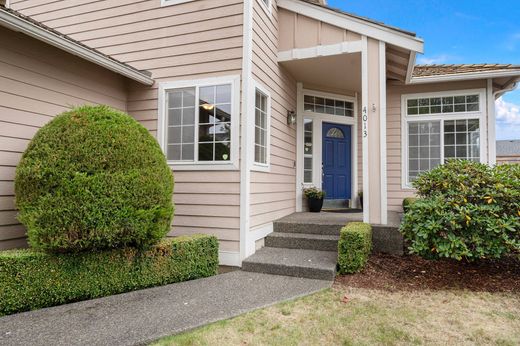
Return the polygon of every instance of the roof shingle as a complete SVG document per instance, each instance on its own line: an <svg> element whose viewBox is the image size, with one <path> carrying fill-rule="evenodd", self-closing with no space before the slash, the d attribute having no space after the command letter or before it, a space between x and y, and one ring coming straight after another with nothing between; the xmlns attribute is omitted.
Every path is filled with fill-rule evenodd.
<svg viewBox="0 0 520 346"><path fill-rule="evenodd" d="M520 65L506 64L433 64L431 65L415 65L413 73L413 77L424 77L448 75L461 74L466 73L489 72L511 70L520 70Z"/></svg>

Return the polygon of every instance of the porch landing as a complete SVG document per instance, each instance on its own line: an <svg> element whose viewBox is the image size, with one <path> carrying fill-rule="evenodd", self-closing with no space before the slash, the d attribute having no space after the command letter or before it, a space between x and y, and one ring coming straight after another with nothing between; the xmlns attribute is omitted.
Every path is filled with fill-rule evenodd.
<svg viewBox="0 0 520 346"><path fill-rule="evenodd" d="M305 223L315 225L340 225L344 226L349 222L363 222L363 212L339 212L323 211L319 213L303 212L294 213L278 220L275 222L288 223ZM387 227L391 227L398 228L400 223L400 214L396 212L388 212L388 223ZM377 227L381 225L373 225Z"/></svg>
<svg viewBox="0 0 520 346"><path fill-rule="evenodd" d="M358 222L363 220L363 213L357 212L350 213L326 212L317 213L303 212L291 214L273 223L274 232L265 237L265 247L259 250L241 263L244 271L326 280L333 280L336 274L337 254L340 229L350 222ZM404 246L402 237L398 230L399 214L395 213L389 216L390 225L373 225L373 246L374 252L379 252L402 255Z"/></svg>

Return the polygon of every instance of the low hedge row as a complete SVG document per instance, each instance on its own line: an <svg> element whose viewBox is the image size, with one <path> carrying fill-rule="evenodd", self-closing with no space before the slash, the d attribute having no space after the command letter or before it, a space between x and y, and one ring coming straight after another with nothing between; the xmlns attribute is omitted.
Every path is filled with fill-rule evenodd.
<svg viewBox="0 0 520 346"><path fill-rule="evenodd" d="M359 222L352 222L343 227L340 233L340 239L338 245L338 265L340 274L354 273L362 270L368 260L372 247L372 228L370 224Z"/></svg>
<svg viewBox="0 0 520 346"><path fill-rule="evenodd" d="M147 251L132 248L72 254L49 254L32 250L10 250L0 252L0 315L4 315L116 294L144 288L211 276L217 274L218 266L218 242L215 237L203 235L165 239Z"/></svg>

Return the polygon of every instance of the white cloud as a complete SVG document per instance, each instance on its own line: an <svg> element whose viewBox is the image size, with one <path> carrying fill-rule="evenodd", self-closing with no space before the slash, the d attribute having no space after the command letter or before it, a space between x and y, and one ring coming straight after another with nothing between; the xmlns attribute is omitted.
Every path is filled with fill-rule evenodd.
<svg viewBox="0 0 520 346"><path fill-rule="evenodd" d="M445 63L449 60L449 56L445 54L441 54L443 55L439 55L432 57L428 57L422 56L417 58L417 64L422 64L420 65L427 64L427 65L434 64L441 64Z"/></svg>
<svg viewBox="0 0 520 346"><path fill-rule="evenodd" d="M513 103L507 102L502 99L504 98L499 98L496 102L496 133L497 139L520 139L520 106Z"/></svg>

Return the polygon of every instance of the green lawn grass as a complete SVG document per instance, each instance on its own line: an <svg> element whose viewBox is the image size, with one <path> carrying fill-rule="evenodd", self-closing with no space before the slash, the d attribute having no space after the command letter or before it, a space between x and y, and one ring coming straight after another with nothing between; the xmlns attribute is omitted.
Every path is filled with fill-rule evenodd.
<svg viewBox="0 0 520 346"><path fill-rule="evenodd" d="M185 333L159 340L155 345L336 345L502 345L520 345L520 296L511 294L498 294L455 291L392 292L354 288L336 287L310 296L251 312L229 320L219 322Z"/></svg>

